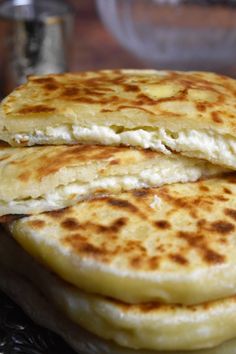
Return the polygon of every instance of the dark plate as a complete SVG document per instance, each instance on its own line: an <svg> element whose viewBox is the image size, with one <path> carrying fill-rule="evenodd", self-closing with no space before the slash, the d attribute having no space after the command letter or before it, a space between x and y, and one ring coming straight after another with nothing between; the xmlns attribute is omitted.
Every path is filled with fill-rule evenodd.
<svg viewBox="0 0 236 354"><path fill-rule="evenodd" d="M4 294L0 291L0 354L76 354L73 350L69 348L63 340L55 334L35 324L25 315L21 309Z"/></svg>

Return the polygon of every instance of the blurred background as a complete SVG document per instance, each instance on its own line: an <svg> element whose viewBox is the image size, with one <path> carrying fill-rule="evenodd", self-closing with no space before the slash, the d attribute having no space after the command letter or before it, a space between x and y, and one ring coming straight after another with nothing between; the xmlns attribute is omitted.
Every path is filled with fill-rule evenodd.
<svg viewBox="0 0 236 354"><path fill-rule="evenodd" d="M144 68L215 71L236 77L236 0L206 0L33 0L0 0L0 88L2 96L19 84L24 81L26 75L53 72L93 70L105 68Z"/></svg>

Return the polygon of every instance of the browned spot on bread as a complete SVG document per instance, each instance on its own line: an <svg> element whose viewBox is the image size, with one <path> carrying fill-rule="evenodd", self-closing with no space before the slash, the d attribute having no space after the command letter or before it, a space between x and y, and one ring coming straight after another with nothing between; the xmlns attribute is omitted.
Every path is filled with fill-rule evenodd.
<svg viewBox="0 0 236 354"><path fill-rule="evenodd" d="M54 91L58 89L60 87L55 83L48 83L44 85L44 89L47 91Z"/></svg>
<svg viewBox="0 0 236 354"><path fill-rule="evenodd" d="M133 92L137 93L135 92L139 92L141 91L139 87L137 85L133 84L134 85L128 84L124 84L123 87L124 87L124 91L129 92Z"/></svg>
<svg viewBox="0 0 236 354"><path fill-rule="evenodd" d="M96 146L96 150L98 151L94 151L94 157L95 158L96 156L96 159L108 159L112 157L113 157L114 153L118 152L117 151L117 147L112 147L108 149L107 150L107 146L106 148L104 145L102 149L98 149ZM90 156L92 156L93 156L93 155L91 155L91 150L90 152Z"/></svg>
<svg viewBox="0 0 236 354"><path fill-rule="evenodd" d="M212 119L214 122L219 123L219 124L223 122L221 118L219 117L219 113L215 111L211 113Z"/></svg>
<svg viewBox="0 0 236 354"><path fill-rule="evenodd" d="M52 77L46 77L48 76L42 77L32 77L34 76L30 77L30 80L34 82L34 83L41 84L56 84L57 81Z"/></svg>
<svg viewBox="0 0 236 354"><path fill-rule="evenodd" d="M126 105L128 104L124 105L125 104L121 105L120 104L117 108L117 111L127 110L132 109L137 110L137 104L139 104L139 102L135 102L135 104L133 105ZM152 111L145 108L141 106L139 106L139 110L145 112L150 115L154 115L154 113L152 113ZM140 103L143 104L143 102Z"/></svg>
<svg viewBox="0 0 236 354"><path fill-rule="evenodd" d="M133 190L133 192L132 192L134 197L137 198L144 198L148 196L149 192L149 190L147 189L135 189L137 190Z"/></svg>
<svg viewBox="0 0 236 354"><path fill-rule="evenodd" d="M227 244L228 242L227 238L223 237L222 236L219 240L220 243L223 244Z"/></svg>
<svg viewBox="0 0 236 354"><path fill-rule="evenodd" d="M160 229L170 229L171 227L171 223L170 225L169 221L165 220L159 220L155 222L154 221L154 226L155 226Z"/></svg>
<svg viewBox="0 0 236 354"><path fill-rule="evenodd" d="M137 95L136 105L155 105L158 101L158 103L165 102L165 101L170 99L171 101L173 98L173 97L166 99L168 98L157 98L159 99L152 98L142 93L142 94Z"/></svg>
<svg viewBox="0 0 236 354"><path fill-rule="evenodd" d="M90 221L78 222L79 221L72 218L68 218L62 221L61 225L69 231L74 233L70 236L70 235L63 238L63 242L68 246L84 256L92 257L94 255L99 256L103 262L109 262L115 255L121 251L121 247L117 241L117 240L122 228L126 225L128 219L124 218L119 218L107 225L105 224L101 224ZM138 244L131 244L127 242L123 251L123 252L127 252L131 255L132 252L140 252L140 248ZM100 241L98 243L96 239Z"/></svg>
<svg viewBox="0 0 236 354"><path fill-rule="evenodd" d="M213 207L216 201L225 202L229 199L221 195L211 193L209 188L209 193L203 194L199 194L195 196L190 197L186 196L181 197L181 196L177 194L175 195L170 193L168 187L161 187L158 192L159 197L160 197L173 206L171 213L178 212L179 208L186 209L193 219L198 219L198 213L203 211L209 212L213 211ZM200 188L199 184L197 188Z"/></svg>
<svg viewBox="0 0 236 354"><path fill-rule="evenodd" d="M96 232L101 233L117 233L127 224L128 220L127 218L122 217L120 218L119 218L113 222L112 221L111 225L101 225L89 223L91 227L92 225L96 228Z"/></svg>
<svg viewBox="0 0 236 354"><path fill-rule="evenodd" d="M185 240L191 248L196 250L201 256L204 261L209 264L213 264L222 263L225 261L225 256L222 255L211 249L208 245L207 237L204 237L202 234L198 233L193 233L180 231L177 236L180 238Z"/></svg>
<svg viewBox="0 0 236 354"><path fill-rule="evenodd" d="M97 257L102 259L106 256L107 252L105 248L97 246L89 242L88 237L84 236L78 232L76 232L76 233L66 237L63 239L63 243L73 249L74 251L89 257L90 258L97 258Z"/></svg>
<svg viewBox="0 0 236 354"><path fill-rule="evenodd" d="M209 187L203 185L199 185L199 190L203 192L209 192Z"/></svg>
<svg viewBox="0 0 236 354"><path fill-rule="evenodd" d="M114 221L110 227L111 232L119 232L121 228L122 228L127 224L128 220L127 218L121 217Z"/></svg>
<svg viewBox="0 0 236 354"><path fill-rule="evenodd" d="M30 171L27 171L22 173L17 177L23 182L27 182L30 178L31 174Z"/></svg>
<svg viewBox="0 0 236 354"><path fill-rule="evenodd" d="M109 164L112 165L116 165L120 164L120 159L114 159L110 161Z"/></svg>
<svg viewBox="0 0 236 354"><path fill-rule="evenodd" d="M183 256L181 254L175 253L171 253L173 254L169 254L169 259L178 264L183 265L183 266L188 264L189 263L187 259Z"/></svg>
<svg viewBox="0 0 236 354"><path fill-rule="evenodd" d="M156 270L159 266L160 261L160 257L158 256L153 256L149 258L148 263L148 268L151 270Z"/></svg>
<svg viewBox="0 0 236 354"><path fill-rule="evenodd" d="M230 217L234 220L236 221L236 209L229 208L225 208L224 212L225 214L226 215Z"/></svg>
<svg viewBox="0 0 236 354"><path fill-rule="evenodd" d="M85 243L86 244L81 244L80 249L79 247L79 251L85 254L92 256L101 256L107 253L106 252L106 251L100 248L88 243L87 244Z"/></svg>
<svg viewBox="0 0 236 354"><path fill-rule="evenodd" d="M215 198L219 201L220 201L224 202L229 200L229 199L221 195L219 195L217 196L216 194Z"/></svg>
<svg viewBox="0 0 236 354"><path fill-rule="evenodd" d="M39 113L50 113L55 111L56 109L53 107L48 106L41 104L37 104L39 105L26 106L22 108L17 112L21 114Z"/></svg>
<svg viewBox="0 0 236 354"><path fill-rule="evenodd" d="M41 162L34 172L37 179L40 180L46 176L53 174L60 170L62 168L69 165L79 163L88 162L92 160L96 161L101 160L112 158L114 154L119 152L118 147L107 147L92 145L76 145L74 146L61 146L57 147L48 155L44 155Z"/></svg>
<svg viewBox="0 0 236 354"><path fill-rule="evenodd" d="M208 222L208 221L204 219L201 219L197 221L197 226L198 232L202 232L204 236L206 234L205 238L209 237L211 236L207 236L209 232L212 236L212 232L218 234L223 236L219 238L215 238L215 242L217 240L221 243L227 243L227 239L225 237L227 234L234 230L234 225L231 224L224 221Z"/></svg>
<svg viewBox="0 0 236 354"><path fill-rule="evenodd" d="M79 226L79 224L77 220L73 218L67 218L61 222L62 229L63 228L67 230L76 230Z"/></svg>
<svg viewBox="0 0 236 354"><path fill-rule="evenodd" d="M201 219L197 220L197 226L198 230L202 229L202 228L206 227L207 223L208 222L204 219Z"/></svg>
<svg viewBox="0 0 236 354"><path fill-rule="evenodd" d="M149 312L156 311L163 306L166 306L164 305L159 304L161 303L155 302L149 302L147 303L143 303L139 305L139 311L145 313Z"/></svg>
<svg viewBox="0 0 236 354"><path fill-rule="evenodd" d="M34 229L41 229L45 226L45 222L44 220L37 219L29 221L29 225Z"/></svg>
<svg viewBox="0 0 236 354"><path fill-rule="evenodd" d="M232 191L228 188L223 188L223 192L227 194L232 194Z"/></svg>
<svg viewBox="0 0 236 354"><path fill-rule="evenodd" d="M142 259L140 256L136 256L130 259L130 263L131 267L136 268L141 268L139 267L143 264Z"/></svg>
<svg viewBox="0 0 236 354"><path fill-rule="evenodd" d="M225 235L235 230L235 226L231 223L220 220L212 223L211 224L211 230L221 234L225 234Z"/></svg>
<svg viewBox="0 0 236 354"><path fill-rule="evenodd" d="M77 231L73 233L68 236L64 237L63 242L64 244L72 246L76 250L78 250L81 244L81 243L85 243L87 242L87 238L88 237L84 236L76 230Z"/></svg>
<svg viewBox="0 0 236 354"><path fill-rule="evenodd" d="M78 88L74 87L66 87L63 91L61 95L65 97L76 96L78 95L80 91L79 90Z"/></svg>
<svg viewBox="0 0 236 354"><path fill-rule="evenodd" d="M135 252L140 254L141 255L142 253L143 259L146 254L146 250L142 243L142 241L136 240L127 240L123 247L123 251L126 253L130 253Z"/></svg>
<svg viewBox="0 0 236 354"><path fill-rule="evenodd" d="M100 112L103 113L110 113L114 111L111 109L101 109Z"/></svg>
<svg viewBox="0 0 236 354"><path fill-rule="evenodd" d="M208 262L207 263L211 264L215 264L222 263L225 261L225 256L222 255L212 250L208 249L206 249L203 254L204 255L204 259Z"/></svg>
<svg viewBox="0 0 236 354"><path fill-rule="evenodd" d="M140 208L140 210L134 203L136 202L130 203L132 202L124 199L120 199L116 198L106 197L107 203L113 207L122 210L124 210L125 213L130 212L128 213L134 214L140 218L144 220L148 218L148 214L145 212L144 208Z"/></svg>
<svg viewBox="0 0 236 354"><path fill-rule="evenodd" d="M135 206L130 202L126 200L111 198L107 198L107 203L115 207L123 209L127 209L131 212L135 212L134 213L138 212L138 208Z"/></svg>
<svg viewBox="0 0 236 354"><path fill-rule="evenodd" d="M207 105L206 104L202 102L198 102L197 104L196 102L196 107L198 111L203 112L205 112L207 108ZM209 106L209 103L208 104Z"/></svg>
<svg viewBox="0 0 236 354"><path fill-rule="evenodd" d="M158 253L164 253L166 250L164 245L162 243L161 245L157 245L156 250Z"/></svg>
<svg viewBox="0 0 236 354"><path fill-rule="evenodd" d="M57 210L53 211L47 212L45 214L54 219L58 219L58 220L62 218L62 217L66 217L66 216L68 212L69 208L65 208Z"/></svg>
<svg viewBox="0 0 236 354"><path fill-rule="evenodd" d="M139 149L140 152L145 156L149 158L156 157L157 155L161 155L163 154L157 151L154 151L150 149Z"/></svg>

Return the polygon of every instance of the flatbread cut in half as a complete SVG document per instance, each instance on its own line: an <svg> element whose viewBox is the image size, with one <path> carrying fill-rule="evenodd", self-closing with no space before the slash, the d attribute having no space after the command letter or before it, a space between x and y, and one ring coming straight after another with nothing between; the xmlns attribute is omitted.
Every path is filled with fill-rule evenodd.
<svg viewBox="0 0 236 354"><path fill-rule="evenodd" d="M13 145L57 144L94 143L108 145L125 145L149 148L169 154L174 150L188 156L206 159L215 164L236 168L236 107L235 103L236 81L232 79L216 74L203 72L180 72L145 70L106 70L104 71L30 77L28 82L17 89L2 102L0 116L0 139L8 142Z"/></svg>
<svg viewBox="0 0 236 354"><path fill-rule="evenodd" d="M66 209L23 218L13 222L9 227L14 237L26 250L68 282L86 291L110 297L130 303L157 301L169 303L194 304L221 298L235 294L236 284L236 198L236 175L231 175L193 183L175 184L154 189L139 190L85 201Z"/></svg>
<svg viewBox="0 0 236 354"><path fill-rule="evenodd" d="M184 157L179 154L167 156L163 154L147 150L124 147L87 146L83 145L64 146L43 146L22 148L0 147L0 216L11 214L29 214L58 209L74 204L79 200L92 197L98 194L104 194L143 187L157 186L168 183L192 181L224 171L205 161Z"/></svg>
<svg viewBox="0 0 236 354"><path fill-rule="evenodd" d="M10 236L1 233L0 262L0 287L9 293L22 306L41 323L52 328L62 334L81 354L94 353L100 354L111 353L163 354L163 350L169 350L166 354L191 354L191 349L193 354L236 353L235 339L236 333L236 301L235 296L216 301L193 306L175 305L166 305L158 303L153 303L130 305L97 295L86 293L60 279L38 263L19 247ZM49 312L41 312L37 305L42 302L51 308ZM52 313L60 321L52 322ZM4 274L4 270L8 270L8 277ZM12 261L18 259L18 266ZM231 341L222 345L227 339ZM64 319L59 318L61 313Z"/></svg>

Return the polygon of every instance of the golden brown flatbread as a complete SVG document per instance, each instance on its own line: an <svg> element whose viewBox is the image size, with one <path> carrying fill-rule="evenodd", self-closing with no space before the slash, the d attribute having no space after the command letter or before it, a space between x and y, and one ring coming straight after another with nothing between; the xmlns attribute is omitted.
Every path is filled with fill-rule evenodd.
<svg viewBox="0 0 236 354"><path fill-rule="evenodd" d="M150 187L177 182L195 181L199 178L222 172L224 170L202 160L192 159L177 154L173 154L167 157L163 154L149 150L125 147L99 146L93 145L87 146L83 145L65 146L43 146L19 148L5 147L0 147L0 217L9 214L30 214L59 209L74 204L79 200L87 199L95 196L143 187ZM0 218L0 222L5 222L4 218Z"/></svg>
<svg viewBox="0 0 236 354"><path fill-rule="evenodd" d="M232 354L236 352L235 342L234 338L236 333L236 301L235 296L216 301L193 306L175 305L167 305L159 303L151 303L130 305L97 295L86 293L60 279L41 265L36 263L20 246L16 244L10 235L5 235L1 230L0 265L0 287L9 293L35 319L44 325L51 327L65 337L74 346L78 349L79 353L100 354L109 353L146 354L164 354L167 349L166 354L191 354L190 349L205 348L192 353L199 354L227 353ZM226 339L231 339L229 343L222 344ZM38 306L43 301L43 308ZM6 278L5 270L9 271ZM40 311L46 308L50 311ZM14 260L18 259L17 266Z"/></svg>
<svg viewBox="0 0 236 354"><path fill-rule="evenodd" d="M221 75L203 72L183 72L144 70L106 70L94 72L84 72L67 74L30 77L27 83L19 87L2 102L0 117L0 139L8 142L13 145L96 143L106 145L126 145L148 148L170 154L173 150L192 157L202 158L214 163L232 168L236 168L236 108L235 103L236 81Z"/></svg>
<svg viewBox="0 0 236 354"><path fill-rule="evenodd" d="M73 207L61 210L28 217L13 222L10 227L15 239L41 262L49 267L62 278L86 291L112 297L126 302L135 303L155 301L170 303L194 304L234 295L236 287L236 250L235 246L236 214L236 174L210 179L193 183L175 184L158 188L137 190L80 202Z"/></svg>

